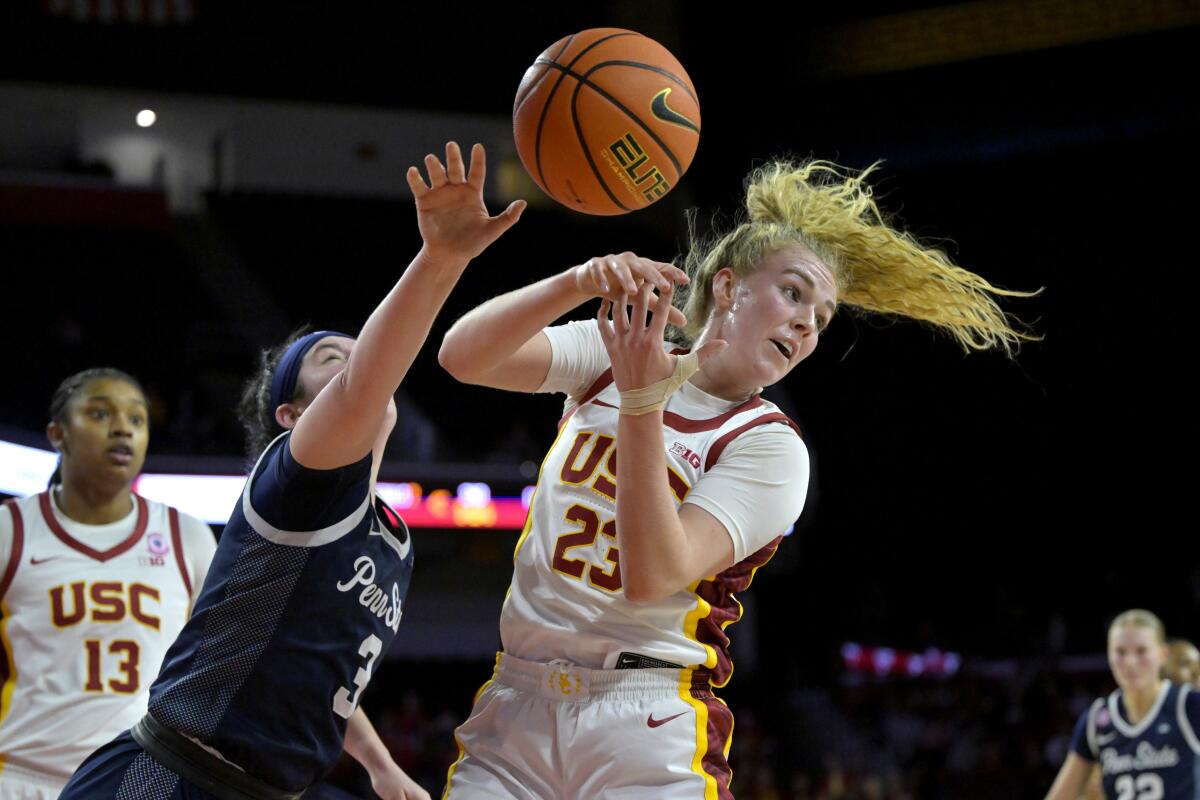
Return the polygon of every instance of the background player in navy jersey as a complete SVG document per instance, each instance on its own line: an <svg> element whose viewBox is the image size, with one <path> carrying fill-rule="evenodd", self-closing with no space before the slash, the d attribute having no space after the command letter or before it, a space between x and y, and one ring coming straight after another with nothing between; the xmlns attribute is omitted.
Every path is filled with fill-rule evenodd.
<svg viewBox="0 0 1200 800"><path fill-rule="evenodd" d="M150 435L147 401L138 380L115 368L90 368L62 380L51 398L47 436L61 460L45 492L5 503L0 509L0 770L0 800L46 800L56 797L74 770L91 752L136 722L146 712L150 684L197 599L216 545L211 529L203 521L132 493L132 487L144 462Z"/></svg>
<svg viewBox="0 0 1200 800"><path fill-rule="evenodd" d="M65 788L63 798L121 798L290 797L319 779L344 749L367 768L376 791L385 798L429 798L394 764L357 702L398 629L412 565L411 542L403 522L372 492L382 453L396 417L393 395L425 340L437 312L471 260L516 222L525 204L518 200L499 216L489 216L482 196L485 168L483 147L475 145L468 172L457 144L447 144L446 163L427 155L428 185L415 167L407 171L424 245L400 279L368 319L357 340L327 330L306 335L287 346L258 397L280 434L263 451L225 530L193 617L169 652L152 690L148 713L133 729L91 755Z"/></svg>
<svg viewBox="0 0 1200 800"><path fill-rule="evenodd" d="M1119 688L1107 697L1097 699L1079 719L1072 737L1071 750L1046 798L1050 800L1075 800L1083 793L1093 764L1100 769L1103 796L1111 800L1195 800L1200 797L1197 769L1200 765L1200 741L1196 732L1200 725L1200 697L1190 686L1176 684L1160 676L1168 655L1162 622L1149 611L1135 609L1119 614L1108 630L1108 655L1112 674Z"/></svg>
<svg viewBox="0 0 1200 800"><path fill-rule="evenodd" d="M1011 348L1023 337L996 302L1000 290L884 222L864 179L825 161L777 162L755 171L748 180L743 222L720 237L693 244L687 271L627 253L594 259L483 304L459 320L446 335L438 358L459 380L511 390L567 394L559 435L542 465L501 618L502 648L493 679L478 695L470 718L456 731L461 756L449 773L447 798L629 797L729 799L731 711L713 694L732 674L727 628L742 616L738 598L803 509L808 483L808 455L794 425L759 392L783 379L816 349L821 334L841 305L920 319L952 335L968 349ZM604 298L594 320L548 328L557 318L598 296ZM676 343L693 349L686 357L664 341L668 317L677 325ZM675 284L690 285L684 311L671 307Z"/></svg>

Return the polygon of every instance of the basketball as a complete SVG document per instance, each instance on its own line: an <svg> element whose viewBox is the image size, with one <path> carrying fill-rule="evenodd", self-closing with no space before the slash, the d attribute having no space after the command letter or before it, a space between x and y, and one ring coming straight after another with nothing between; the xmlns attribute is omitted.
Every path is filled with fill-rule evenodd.
<svg viewBox="0 0 1200 800"><path fill-rule="evenodd" d="M513 106L514 135L520 158L531 177L548 196L574 210L593 215L618 215L645 208L667 194L678 183L690 165L699 142L700 116L696 91L680 62L661 44L636 32L613 28L595 28L562 38L539 55L522 79Z"/></svg>

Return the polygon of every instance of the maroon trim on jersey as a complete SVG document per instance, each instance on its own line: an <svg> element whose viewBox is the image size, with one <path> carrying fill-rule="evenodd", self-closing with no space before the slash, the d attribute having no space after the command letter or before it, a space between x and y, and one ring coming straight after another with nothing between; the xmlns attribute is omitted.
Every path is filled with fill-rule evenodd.
<svg viewBox="0 0 1200 800"><path fill-rule="evenodd" d="M720 573L712 579L701 581L694 592L711 606L709 614L698 622L695 634L697 642L712 647L716 654L716 664L711 670L703 669L696 672L706 673L713 686L721 687L728 683L733 667L729 651L729 639L723 628L740 621L742 609L736 598L736 593L746 590L752 581L755 570L766 564L775 554L783 537L779 536L751 555Z"/></svg>
<svg viewBox="0 0 1200 800"><path fill-rule="evenodd" d="M178 511L171 506L168 511L172 543L177 564L189 599L193 593L192 583L189 576L184 551L179 520Z"/></svg>
<svg viewBox="0 0 1200 800"><path fill-rule="evenodd" d="M60 524L54 512L49 490L39 495L39 503L43 517L52 533L66 545L100 562L105 562L128 551L139 541L145 532L148 522L148 507L143 497L133 494L137 509L137 518L134 529L129 537L106 551L99 551L75 539Z"/></svg>
<svg viewBox="0 0 1200 800"><path fill-rule="evenodd" d="M585 393L579 403L564 415L558 422L558 429L561 430L575 413L584 405L591 401L613 381L612 371L610 367L598 377Z"/></svg>
<svg viewBox="0 0 1200 800"><path fill-rule="evenodd" d="M709 450L704 467L706 472L716 463L726 446L735 438L750 428L769 423L783 423L788 425L802 438L801 430L792 420L782 413L776 412L760 416L743 425L728 432L717 439Z"/></svg>
<svg viewBox="0 0 1200 800"><path fill-rule="evenodd" d="M579 402L579 406L585 405L592 400L609 385L613 382L614 379L611 367L603 372L592 384Z"/></svg>
<svg viewBox="0 0 1200 800"><path fill-rule="evenodd" d="M692 420L671 412L664 411L663 417L665 425L680 433L693 433L714 430L739 413L759 407L764 402L759 395L755 395L744 403L716 417L700 420Z"/></svg>
<svg viewBox="0 0 1200 800"><path fill-rule="evenodd" d="M732 773L725 755L725 747L731 736L734 722L733 715L727 705L712 695L710 691L693 689L693 697L704 703L708 712L706 736L707 747L702 759L702 768L706 774L715 780L717 788L717 796L719 800L733 800L730 785Z"/></svg>
<svg viewBox="0 0 1200 800"><path fill-rule="evenodd" d="M23 541L24 537L23 524L23 519L15 500L8 500L2 505L10 510L13 522L13 538L9 561L0 580L0 600L3 598L14 577L18 566L23 556Z"/></svg>

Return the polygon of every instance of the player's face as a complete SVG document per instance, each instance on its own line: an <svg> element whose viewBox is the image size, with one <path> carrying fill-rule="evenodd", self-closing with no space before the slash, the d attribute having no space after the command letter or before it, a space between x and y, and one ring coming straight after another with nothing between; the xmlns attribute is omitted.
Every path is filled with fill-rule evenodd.
<svg viewBox="0 0 1200 800"><path fill-rule="evenodd" d="M1200 683L1200 652L1197 648L1186 642L1178 642L1171 646L1164 670L1167 677L1173 681L1182 684L1195 684Z"/></svg>
<svg viewBox="0 0 1200 800"><path fill-rule="evenodd" d="M302 362L298 381L304 390L303 396L305 405L312 401L327 384L343 370L355 343L351 338L339 336L328 336L321 339L306 353Z"/></svg>
<svg viewBox="0 0 1200 800"><path fill-rule="evenodd" d="M329 336L321 339L304 355L299 376L299 384L305 389L301 404L306 407L332 379L338 376L345 367L356 341L348 337L336 336ZM395 403L394 399L389 401L387 418L394 423L396 415Z"/></svg>
<svg viewBox="0 0 1200 800"><path fill-rule="evenodd" d="M730 345L720 356L724 368L739 374L737 383L751 390L776 383L815 350L820 334L829 323L836 309L837 291L831 272L825 264L807 248L797 244L789 246L768 255L754 273L733 281L727 313L712 338L725 338Z"/></svg>
<svg viewBox="0 0 1200 800"><path fill-rule="evenodd" d="M1124 625L1113 629L1109 634L1108 655L1111 670L1119 686L1126 691L1144 690L1153 686L1157 681L1162 667L1166 659L1166 649L1152 629L1140 626Z"/></svg>
<svg viewBox="0 0 1200 800"><path fill-rule="evenodd" d="M66 418L62 423L51 423L47 431L52 443L63 455L65 477L79 476L131 484L143 465L149 438L147 403L141 392L128 382L113 378L98 378L89 381L78 391L68 406Z"/></svg>

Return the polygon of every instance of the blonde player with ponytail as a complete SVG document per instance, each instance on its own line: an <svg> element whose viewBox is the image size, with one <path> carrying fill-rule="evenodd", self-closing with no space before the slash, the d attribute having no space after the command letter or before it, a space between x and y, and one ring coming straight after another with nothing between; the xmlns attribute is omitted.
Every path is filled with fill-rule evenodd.
<svg viewBox="0 0 1200 800"><path fill-rule="evenodd" d="M1107 656L1112 674L1118 688L1106 697L1098 698L1079 717L1073 733L1069 751L1045 800L1076 800L1086 792L1087 797L1103 797L1112 800L1195 800L1200 797L1200 697L1189 684L1176 684L1161 674L1169 656L1164 626L1156 615L1146 609L1131 609L1116 616L1108 628Z"/></svg>
<svg viewBox="0 0 1200 800"><path fill-rule="evenodd" d="M1008 353L1030 336L999 308L997 297L1024 294L1002 290L892 227L880 212L864 179L823 160L796 164L781 161L755 171L748 180L744 221L712 241L694 241L684 269L627 253L596 258L474 308L447 332L439 357L444 367L461 381L517 391L563 392L567 397L559 435L542 465L526 528L516 548L514 576L501 618L502 645L493 678L478 695L471 716L456 732L462 755L451 769L445 795L451 798L649 796L660 798L729 798L731 712L713 693L732 673L726 628L742 614L734 593L744 590L803 509L808 482L808 454L794 423L759 395L811 354L840 307L919 320L946 332L968 350L1001 349ZM596 296L602 299L597 319L548 328L557 318Z"/></svg>

